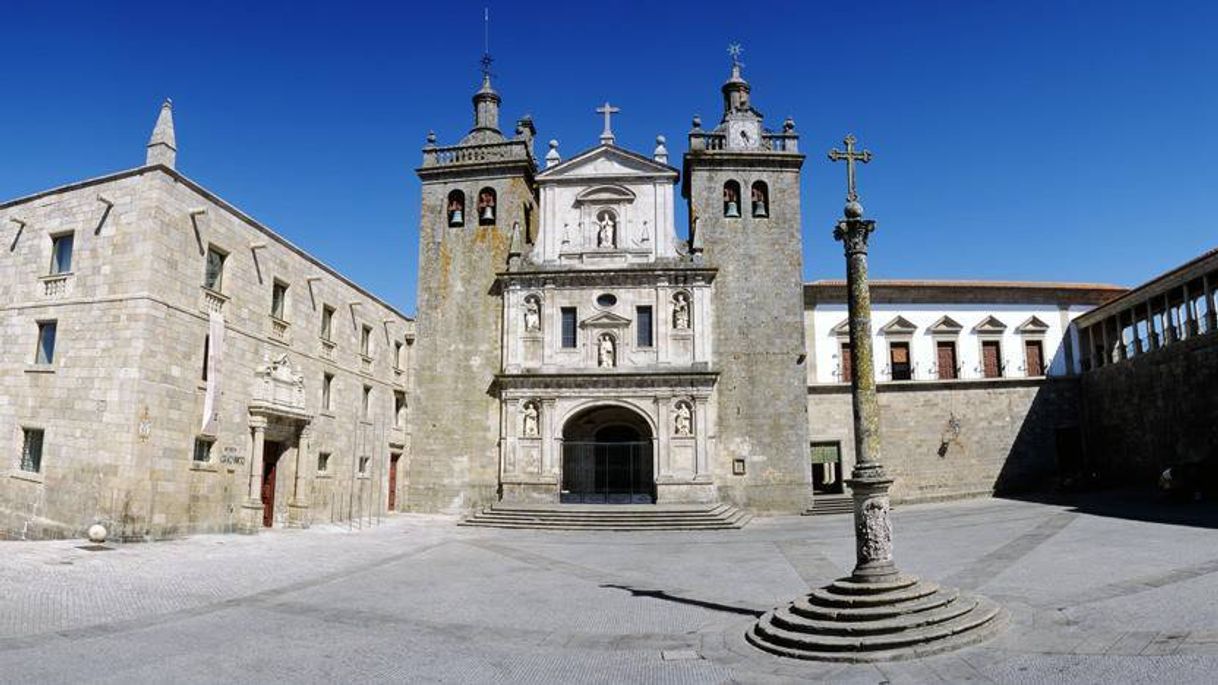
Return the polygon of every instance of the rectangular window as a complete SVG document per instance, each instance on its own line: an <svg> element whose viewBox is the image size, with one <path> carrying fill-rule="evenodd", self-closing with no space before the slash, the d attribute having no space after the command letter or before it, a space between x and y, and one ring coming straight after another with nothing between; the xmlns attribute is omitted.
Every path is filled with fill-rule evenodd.
<svg viewBox="0 0 1218 685"><path fill-rule="evenodd" d="M74 239L74 234L70 233L63 235L52 237L52 251L51 274L54 275L71 273L72 267L72 258Z"/></svg>
<svg viewBox="0 0 1218 685"><path fill-rule="evenodd" d="M636 309L636 326L637 338L636 343L639 348L648 348L653 346L653 310L651 306L638 306Z"/></svg>
<svg viewBox="0 0 1218 685"><path fill-rule="evenodd" d="M1001 361L1001 350L999 341L982 341L982 358L983 374L985 378L998 378L1002 376Z"/></svg>
<svg viewBox="0 0 1218 685"><path fill-rule="evenodd" d="M406 408L406 400L405 393L401 391L394 391L394 427L399 428L404 428Z"/></svg>
<svg viewBox="0 0 1218 685"><path fill-rule="evenodd" d="M402 363L402 357L403 343L399 341L395 341L394 343L393 366L395 370L400 370L403 368Z"/></svg>
<svg viewBox="0 0 1218 685"><path fill-rule="evenodd" d="M322 474L327 473L331 454L323 452L319 452L317 462L317 473Z"/></svg>
<svg viewBox="0 0 1218 685"><path fill-rule="evenodd" d="M853 370L852 347L849 342L842 342L840 345L840 381L844 383L850 383L853 379Z"/></svg>
<svg viewBox="0 0 1218 685"><path fill-rule="evenodd" d="M208 381L208 373L209 361L208 359L210 351L210 335L205 335L203 351L201 374L201 381Z"/></svg>
<svg viewBox="0 0 1218 685"><path fill-rule="evenodd" d="M957 378L956 344L951 341L939 341L936 343L937 363L937 372L939 380L948 380Z"/></svg>
<svg viewBox="0 0 1218 685"><path fill-rule="evenodd" d="M911 380L912 376L909 343L902 342L898 343L893 342L889 344L891 372L891 377L893 381L904 381Z"/></svg>
<svg viewBox="0 0 1218 685"><path fill-rule="evenodd" d="M42 365L49 365L53 363L54 359L55 348L57 329L57 321L45 321L38 323L38 337L36 355L36 363Z"/></svg>
<svg viewBox="0 0 1218 685"><path fill-rule="evenodd" d="M205 273L203 286L216 292L220 292L222 287L223 270L226 255L213 247L209 247L206 254Z"/></svg>
<svg viewBox="0 0 1218 685"><path fill-rule="evenodd" d="M359 458L358 463L358 471L359 475L368 475L368 466L370 461L370 457L364 456Z"/></svg>
<svg viewBox="0 0 1218 685"><path fill-rule="evenodd" d="M1025 343L1025 356L1027 375L1030 377L1043 376L1045 371L1044 367L1043 350L1042 344L1040 340L1027 340Z"/></svg>
<svg viewBox="0 0 1218 685"><path fill-rule="evenodd" d="M372 328L364 324L361 329L360 348L360 353L366 357L371 357L371 346Z"/></svg>
<svg viewBox="0 0 1218 685"><path fill-rule="evenodd" d="M321 339L328 342L332 342L332 331L333 317L335 312L334 308L323 304L320 335Z"/></svg>
<svg viewBox="0 0 1218 685"><path fill-rule="evenodd" d="M23 433L23 445L21 457L20 469L26 472L37 473L41 472L42 454L43 449L44 433L43 429L24 428Z"/></svg>
<svg viewBox="0 0 1218 685"><path fill-rule="evenodd" d="M321 406L323 411L328 411L331 409L332 387L334 376L328 373L324 373L323 377Z"/></svg>
<svg viewBox="0 0 1218 685"><path fill-rule="evenodd" d="M573 307L563 307L561 310L561 345L564 348L575 348L577 345L576 339L577 315L577 310Z"/></svg>
<svg viewBox="0 0 1218 685"><path fill-rule="evenodd" d="M364 419L368 419L370 414L371 403L372 387L365 385L363 389L363 395L362 416Z"/></svg>
<svg viewBox="0 0 1218 685"><path fill-rule="evenodd" d="M272 298L271 315L276 318L285 321L287 291L288 287L285 283L277 280L273 283Z"/></svg>
<svg viewBox="0 0 1218 685"><path fill-rule="evenodd" d="M208 438L195 438L193 460L196 463L209 463L211 460L211 453L213 441Z"/></svg>

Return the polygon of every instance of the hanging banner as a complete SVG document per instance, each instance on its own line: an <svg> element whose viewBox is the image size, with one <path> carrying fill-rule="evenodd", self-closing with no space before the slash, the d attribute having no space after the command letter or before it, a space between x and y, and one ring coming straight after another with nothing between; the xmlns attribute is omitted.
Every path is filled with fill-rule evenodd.
<svg viewBox="0 0 1218 685"><path fill-rule="evenodd" d="M206 364L207 372L207 383L204 401L202 425L200 432L205 435L215 435L219 418L217 407L221 369L223 342L225 328L223 316L217 312L210 312L209 317L209 333Z"/></svg>

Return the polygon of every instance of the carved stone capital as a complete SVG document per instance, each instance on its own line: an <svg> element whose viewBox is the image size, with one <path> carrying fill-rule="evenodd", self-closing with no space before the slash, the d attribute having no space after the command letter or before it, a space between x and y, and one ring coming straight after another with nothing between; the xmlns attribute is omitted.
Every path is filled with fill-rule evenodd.
<svg viewBox="0 0 1218 685"><path fill-rule="evenodd" d="M868 250L868 242L869 236L875 229L875 221L859 219L840 219L834 230L834 239L843 242L846 255L861 254L866 254Z"/></svg>

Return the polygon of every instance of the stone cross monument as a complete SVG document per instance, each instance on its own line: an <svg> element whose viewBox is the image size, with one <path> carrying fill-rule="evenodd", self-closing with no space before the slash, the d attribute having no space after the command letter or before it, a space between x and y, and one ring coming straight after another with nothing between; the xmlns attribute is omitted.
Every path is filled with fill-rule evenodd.
<svg viewBox="0 0 1218 685"><path fill-rule="evenodd" d="M853 369L852 388L854 423L855 463L849 483L853 495L856 564L851 575L763 615L748 631L745 638L756 647L781 656L822 661L877 661L921 657L969 645L996 634L1007 623L1006 611L990 601L900 573L895 565L888 490L893 481L885 474L880 455L880 426L872 350L871 311L867 269L868 239L875 229L875 221L866 219L857 193L855 164L870 162L871 152L854 150L855 137L845 137L845 151L832 149L828 159L847 162L847 202L833 237L844 244L847 269L849 328Z"/></svg>

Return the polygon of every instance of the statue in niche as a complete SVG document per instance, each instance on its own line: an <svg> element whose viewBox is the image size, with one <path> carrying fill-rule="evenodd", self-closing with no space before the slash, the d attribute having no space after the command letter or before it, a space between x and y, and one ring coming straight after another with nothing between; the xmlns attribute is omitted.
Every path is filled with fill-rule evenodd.
<svg viewBox="0 0 1218 685"><path fill-rule="evenodd" d="M530 401L525 403L523 407L522 432L524 437L529 438L534 438L539 436L539 410L535 402Z"/></svg>
<svg viewBox="0 0 1218 685"><path fill-rule="evenodd" d="M646 245L650 240L650 235L648 223L645 219L641 225L636 242L639 245Z"/></svg>
<svg viewBox="0 0 1218 685"><path fill-rule="evenodd" d="M531 332L540 330L540 304L537 298L533 296L525 297L524 304L524 320L525 330Z"/></svg>
<svg viewBox="0 0 1218 685"><path fill-rule="evenodd" d="M597 246L601 248L612 248L616 246L616 225L613 213L607 209L598 214L597 219L598 227Z"/></svg>
<svg viewBox="0 0 1218 685"><path fill-rule="evenodd" d="M601 368L611 368L615 366L615 347L613 338L610 334L606 333L600 336L598 344L598 366Z"/></svg>
<svg viewBox="0 0 1218 685"><path fill-rule="evenodd" d="M572 241L572 235L570 225L569 223L564 223L561 233L561 245L569 245Z"/></svg>
<svg viewBox="0 0 1218 685"><path fill-rule="evenodd" d="M687 437L692 435L692 410L687 402L682 401L677 403L675 411L674 422L674 431L676 436L683 437Z"/></svg>
<svg viewBox="0 0 1218 685"><path fill-rule="evenodd" d="M687 294L683 292L678 292L673 299L673 329L686 330L690 328L690 316L689 299Z"/></svg>

